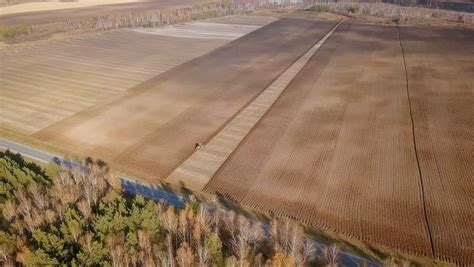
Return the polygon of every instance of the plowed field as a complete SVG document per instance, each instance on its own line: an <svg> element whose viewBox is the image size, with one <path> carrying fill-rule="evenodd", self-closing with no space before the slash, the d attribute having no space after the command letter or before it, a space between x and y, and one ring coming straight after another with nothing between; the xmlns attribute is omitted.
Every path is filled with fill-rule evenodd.
<svg viewBox="0 0 474 267"><path fill-rule="evenodd" d="M126 95L103 105L97 105L33 134L42 140L68 146L82 154L95 156L151 177L164 178L193 152L195 143L204 142L210 138L232 117L300 56L323 36L335 24L295 19L282 19L250 33L239 39L213 51L206 55L181 65L130 90Z"/></svg>
<svg viewBox="0 0 474 267"><path fill-rule="evenodd" d="M431 227L435 256L442 258L464 259L466 263L474 264L474 152L474 31L453 30L403 29L402 37L407 65L408 81L412 106L416 142L425 194L427 219Z"/></svg>
<svg viewBox="0 0 474 267"><path fill-rule="evenodd" d="M229 18L220 18L216 24L211 21L180 25L172 27L145 30L141 29L129 29L75 37L69 39L32 47L0 51L0 127L24 134L32 134L80 111L122 95L125 91L153 77L187 61L205 54L245 34L273 21L271 17L249 17L250 24L245 24L246 16L237 16ZM233 23L240 18L241 25ZM178 37L172 33L181 33ZM226 19L231 20L227 25Z"/></svg>
<svg viewBox="0 0 474 267"><path fill-rule="evenodd" d="M410 252L446 259L465 264L473 261L472 226L473 172L472 159L474 117L473 106L473 56L473 36L471 31L412 29L402 29L403 51L401 47L398 28L343 23L286 89L277 101L247 136L206 186L205 191L224 195L247 206L263 211L294 218L307 223L360 239ZM407 70L405 70L403 50L406 54Z"/></svg>

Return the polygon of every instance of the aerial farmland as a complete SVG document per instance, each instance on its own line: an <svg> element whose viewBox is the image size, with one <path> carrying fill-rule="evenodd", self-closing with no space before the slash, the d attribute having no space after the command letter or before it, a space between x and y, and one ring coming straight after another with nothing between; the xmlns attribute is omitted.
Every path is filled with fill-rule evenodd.
<svg viewBox="0 0 474 267"><path fill-rule="evenodd" d="M219 3L220 12L203 15L216 1L139 2L117 1L107 5L79 4L72 9L44 8L19 12L11 5L0 18L5 30L20 24L31 29L12 38L4 33L0 50L0 137L6 145L10 142L61 156L92 157L103 160L119 173L151 185L182 187L204 197L217 196L257 213L292 220L350 243L405 257L423 264L438 262L467 266L474 264L473 219L474 179L474 17L472 13L443 11L423 20L419 16L431 8L390 6L391 15L396 8L402 19L382 14L378 5L362 5L348 10L345 4L314 5L314 1L285 1L281 7L271 1L259 4L242 1ZM139 26L119 23L117 17L135 21L156 18L161 20ZM158 13L139 15L149 9L165 10ZM199 6L199 17L193 13L193 5ZM102 29L112 18L114 27Z"/></svg>

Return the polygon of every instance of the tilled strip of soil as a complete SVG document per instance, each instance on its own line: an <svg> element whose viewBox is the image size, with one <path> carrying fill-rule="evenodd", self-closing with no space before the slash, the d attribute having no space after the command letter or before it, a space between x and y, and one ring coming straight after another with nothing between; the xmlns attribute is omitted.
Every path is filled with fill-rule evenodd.
<svg viewBox="0 0 474 267"><path fill-rule="evenodd" d="M412 138L412 133L403 57L399 41L397 28L362 25L344 23L332 36L286 89L280 98L250 133L206 186L205 191L220 193L245 205L259 210L297 219L304 222L363 240L425 255L431 255L431 246L428 227L425 221L420 180Z"/></svg>
<svg viewBox="0 0 474 267"><path fill-rule="evenodd" d="M408 79L408 88L410 95L414 125L415 140L423 182L427 217L431 230L435 255L443 259L457 259L459 264L474 264L474 212L473 208L474 192L474 54L474 30L449 30L414 28L401 28L401 37L406 59Z"/></svg>
<svg viewBox="0 0 474 267"><path fill-rule="evenodd" d="M156 178L165 177L194 151L194 144L198 142L205 143L230 119L265 88L301 55L327 33L336 23L294 19L282 19L253 32L204 56L184 64L152 79L133 89L126 95L105 105L87 110L34 134L40 139L60 144L88 155L96 156L143 174Z"/></svg>

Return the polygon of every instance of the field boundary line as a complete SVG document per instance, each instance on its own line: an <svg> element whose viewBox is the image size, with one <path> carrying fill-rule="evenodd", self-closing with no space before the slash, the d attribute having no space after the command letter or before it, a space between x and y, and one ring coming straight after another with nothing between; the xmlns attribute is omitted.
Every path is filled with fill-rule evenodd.
<svg viewBox="0 0 474 267"><path fill-rule="evenodd" d="M343 21L341 21L333 27L330 31L299 58L265 89L261 93L230 121L202 148L196 151L167 177L164 181L174 184L184 183L185 187L195 190L201 191L244 138L270 108L288 85L308 62L311 58L335 31Z"/></svg>
<svg viewBox="0 0 474 267"><path fill-rule="evenodd" d="M403 59L405 74L406 90L408 102L410 118L411 120L411 127L413 146L419 175L420 179L420 189L422 201L424 217L428 234L432 256L435 256L435 252L431 229L428 218L426 206L426 201L425 190L423 181L423 177L420 165L419 156L416 144L415 126L413 117L412 106L410 95L408 79L408 73L405 56L405 52L403 46L401 33L400 28L397 24L398 37Z"/></svg>
<svg viewBox="0 0 474 267"><path fill-rule="evenodd" d="M43 150L37 149L28 145L22 144L11 140L5 139L0 137L0 148L2 148L6 150L9 150L14 153L18 153L22 154L31 159L45 163L47 163L51 161L55 158L59 158L59 156Z"/></svg>

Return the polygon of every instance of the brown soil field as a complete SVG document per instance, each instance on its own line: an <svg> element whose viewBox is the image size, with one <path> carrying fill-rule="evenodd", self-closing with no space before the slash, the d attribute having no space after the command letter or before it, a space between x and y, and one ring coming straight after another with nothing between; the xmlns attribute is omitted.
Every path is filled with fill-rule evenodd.
<svg viewBox="0 0 474 267"><path fill-rule="evenodd" d="M283 19L272 23L241 38L213 51L206 55L181 65L138 86L129 90L127 94L111 102L93 107L61 121L34 134L39 139L75 148L85 155L92 155L156 179L166 177L172 170L193 153L195 143L207 141L231 118L264 89L284 70L323 36L335 24L296 19Z"/></svg>
<svg viewBox="0 0 474 267"><path fill-rule="evenodd" d="M292 218L351 237L411 253L450 260L462 264L472 263L472 212L469 207L473 199L472 180L472 157L473 109L473 57L465 57L472 54L473 32L465 31L403 28L402 34L404 49L400 45L398 28L343 23L289 85L280 97L221 167L205 188L205 192L221 194L244 205L261 211ZM407 73L405 69L403 51L406 51ZM413 135L412 115L415 128Z"/></svg>
<svg viewBox="0 0 474 267"><path fill-rule="evenodd" d="M88 7L75 8L56 10L29 12L14 14L7 14L3 15L0 11L0 24L22 24L33 25L68 21L72 19L81 19L106 15L123 12L140 12L150 10L165 9L174 7L190 5L206 1L204 0L154 0L150 1L118 4L101 5Z"/></svg>
<svg viewBox="0 0 474 267"><path fill-rule="evenodd" d="M47 44L24 48L0 51L0 97L2 104L0 108L0 127L29 135L93 105L121 96L128 89L189 60L205 54L245 34L273 21L272 17L249 17L249 25L244 24L247 15L220 19L215 23L211 21L180 25L161 29L145 30L139 29L115 31L99 34L80 36ZM241 24L236 23L240 18ZM226 23L227 18L230 22Z"/></svg>
<svg viewBox="0 0 474 267"><path fill-rule="evenodd" d="M440 258L463 260L464 263L474 264L474 211L473 207L474 195L474 85L474 30L443 30L408 28L401 31L407 65L408 83L412 105L415 137L425 195L427 220L431 229L435 255Z"/></svg>

